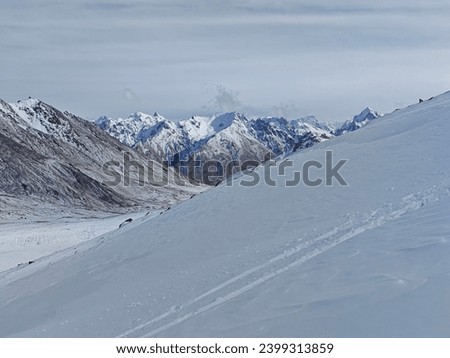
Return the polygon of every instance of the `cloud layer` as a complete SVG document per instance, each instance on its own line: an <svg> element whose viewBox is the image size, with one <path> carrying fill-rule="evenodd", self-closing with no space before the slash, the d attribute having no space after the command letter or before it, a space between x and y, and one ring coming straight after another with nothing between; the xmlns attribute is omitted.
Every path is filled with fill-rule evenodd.
<svg viewBox="0 0 450 358"><path fill-rule="evenodd" d="M291 116L312 114L329 121L343 120L368 105L385 112L425 97L450 89L450 25L448 21L450 10L449 1L322 1L223 1L137 0L119 1L53 0L31 1L2 0L0 16L0 97L12 101L31 95L91 119L103 114L115 116L134 111L159 112L174 119L211 110L250 110L258 114L268 114L276 108L288 108Z"/></svg>

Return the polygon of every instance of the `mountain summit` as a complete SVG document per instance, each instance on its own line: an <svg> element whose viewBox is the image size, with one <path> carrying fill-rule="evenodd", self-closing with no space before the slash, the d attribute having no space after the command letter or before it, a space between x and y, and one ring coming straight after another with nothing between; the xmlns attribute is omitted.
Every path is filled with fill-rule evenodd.
<svg viewBox="0 0 450 358"><path fill-rule="evenodd" d="M133 114L126 118L113 119L104 117L100 117L96 122L99 127L125 144L138 150L156 160L166 162L170 165L179 166L181 161L185 163L216 161L218 167L223 167L230 161L259 163L267 159L291 153L299 149L305 148L333 137L333 128L327 124L321 123L313 116L294 120L290 120L280 117L270 117L251 119L242 114L235 112L214 115L209 117L193 116L176 123L161 116L151 116L138 112L139 115ZM202 173L190 171L188 175L198 180ZM232 173L226 172L225 176Z"/></svg>
<svg viewBox="0 0 450 358"><path fill-rule="evenodd" d="M105 181L111 180L110 173L116 177L124 177L123 166L125 154L129 155L129 160L147 165L148 158L128 147L99 128L93 123L66 112L61 111L37 99L32 98L10 104L0 100L0 166L3 170L0 179L0 193L5 193L0 198L0 217L11 211L14 207L25 215L28 213L37 214L33 208L43 203L47 206L53 206L55 210L86 209L119 212L136 207L163 208L191 195L193 190L188 183L183 187L179 187L172 181L157 190L151 185L140 185L138 168L132 167L129 172L130 185L104 185ZM162 176L168 173L167 168L157 162L147 170L148 175ZM106 163L116 163L117 165L108 169L109 173L103 169Z"/></svg>
<svg viewBox="0 0 450 358"><path fill-rule="evenodd" d="M347 120L341 127L335 130L334 134L338 136L346 133L354 131L366 125L371 121L375 119L383 116L383 114L376 111L369 107L366 107L360 114L356 115L351 119Z"/></svg>

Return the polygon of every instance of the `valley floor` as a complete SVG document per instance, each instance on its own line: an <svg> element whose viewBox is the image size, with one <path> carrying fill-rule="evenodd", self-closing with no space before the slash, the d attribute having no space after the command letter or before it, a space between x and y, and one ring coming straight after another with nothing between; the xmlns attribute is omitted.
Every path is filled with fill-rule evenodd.
<svg viewBox="0 0 450 358"><path fill-rule="evenodd" d="M27 265L37 259L99 236L118 228L121 223L130 218L135 220L146 215L149 212L141 212L113 215L111 213L93 212L88 217L87 212L82 215L56 215L40 217L35 217L28 219L24 217L0 221L0 272L22 265ZM151 212L147 217L160 213L159 212Z"/></svg>

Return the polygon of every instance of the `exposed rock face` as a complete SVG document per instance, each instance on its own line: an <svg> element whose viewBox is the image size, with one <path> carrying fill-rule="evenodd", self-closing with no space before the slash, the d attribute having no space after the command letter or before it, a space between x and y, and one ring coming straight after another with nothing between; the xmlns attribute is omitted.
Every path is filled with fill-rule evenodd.
<svg viewBox="0 0 450 358"><path fill-rule="evenodd" d="M124 208L137 207L161 208L189 196L198 189L187 183L186 187L180 187L174 183L175 173L157 162L149 166L147 158L107 134L96 125L66 112L62 113L55 108L36 99L29 99L15 104L8 104L0 99L0 169L2 174L0 178L0 194L5 202L6 197L25 202L42 202L58 206L97 210L120 211ZM125 153L129 162L140 163L142 168L129 166L129 186L123 185L123 179L116 185L105 185L114 177L124 179ZM172 176L167 185L158 187L150 184L144 179L153 175L157 178ZM147 177L138 177L143 168ZM144 178L143 185L139 185L139 180ZM104 168L108 162L108 172Z"/></svg>

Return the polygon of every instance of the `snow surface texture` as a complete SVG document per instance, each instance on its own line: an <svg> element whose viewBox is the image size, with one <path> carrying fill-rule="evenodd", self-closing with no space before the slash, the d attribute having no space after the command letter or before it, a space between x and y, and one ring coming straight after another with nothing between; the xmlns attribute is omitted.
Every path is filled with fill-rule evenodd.
<svg viewBox="0 0 450 358"><path fill-rule="evenodd" d="M349 186L285 187L283 178L272 168L279 187L270 187L263 183L253 187L239 186L239 181L248 180L244 174L236 176L233 187L221 185L197 196L154 218L134 222L119 230L37 261L31 265L0 273L0 336L67 337L176 337L297 336L378 337L450 337L450 219L450 156L448 152L448 134L450 130L450 92L372 121L362 129L320 144L290 156L296 166L285 172L288 178L307 160L324 160L325 150L333 150L334 160L349 159L341 172ZM264 168L259 166L254 172L261 174Z"/></svg>

